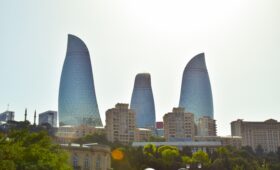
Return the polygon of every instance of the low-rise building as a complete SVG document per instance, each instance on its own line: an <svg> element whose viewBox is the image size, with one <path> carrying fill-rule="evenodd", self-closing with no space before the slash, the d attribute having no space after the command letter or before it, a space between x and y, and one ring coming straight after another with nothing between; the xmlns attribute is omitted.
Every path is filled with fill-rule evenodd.
<svg viewBox="0 0 280 170"><path fill-rule="evenodd" d="M259 145L263 148L264 152L276 152L278 147L280 146L280 123L273 119L269 119L263 122L254 122L244 121L240 119L237 120L232 122L231 123L231 132L232 136L241 136L242 138L242 146L250 146L255 150L258 146Z"/></svg>
<svg viewBox="0 0 280 170"><path fill-rule="evenodd" d="M62 148L67 151L70 155L69 160L69 164L71 164L72 165L74 170L112 170L111 165L111 151L109 146L97 144L96 143L79 145L81 144L73 144L69 143L71 144L61 144Z"/></svg>
<svg viewBox="0 0 280 170"><path fill-rule="evenodd" d="M53 127L57 127L58 122L57 121L57 111L49 111L51 110L44 112L39 114L39 125L46 124L48 124Z"/></svg>
<svg viewBox="0 0 280 170"><path fill-rule="evenodd" d="M6 122L9 121L13 121L14 119L14 112L12 111L8 111L8 110L0 114L0 121Z"/></svg>
<svg viewBox="0 0 280 170"><path fill-rule="evenodd" d="M148 141L152 135L152 131L151 129L141 128L137 128L136 130L136 134L135 141L140 141L138 142L143 141Z"/></svg>
<svg viewBox="0 0 280 170"><path fill-rule="evenodd" d="M156 122L155 135L159 137L164 137L164 126L163 122Z"/></svg>
<svg viewBox="0 0 280 170"><path fill-rule="evenodd" d="M206 141L204 142L210 141L221 142L221 145L224 146L229 146L227 145L233 146L239 149L241 148L242 144L242 138L239 136L195 136L194 139L194 141Z"/></svg>

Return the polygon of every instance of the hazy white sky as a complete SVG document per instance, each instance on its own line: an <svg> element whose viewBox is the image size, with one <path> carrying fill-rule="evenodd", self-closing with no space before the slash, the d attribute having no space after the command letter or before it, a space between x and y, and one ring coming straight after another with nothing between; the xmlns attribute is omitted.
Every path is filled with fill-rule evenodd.
<svg viewBox="0 0 280 170"><path fill-rule="evenodd" d="M230 1L204 0L185 0L181 1L169 0L78 0L47 0L43 1L33 0L19 1L0 1L0 8L0 75L1 79L0 90L0 110L5 111L10 103L10 110L16 111L16 120L24 120L24 108L28 108L30 120L35 109L39 113L50 109L57 110L59 81L66 51L67 33L75 34L85 41L90 51L97 97L100 112L103 122L105 121L105 111L119 102L129 103L131 97L135 75L140 72L150 72L152 79L152 84L156 108L156 119L161 121L163 115L178 106L182 75L184 68L189 60L195 55L201 52L205 52L207 65L213 92L214 102L214 116L217 121L218 129L218 135L230 135L230 122L238 118L261 121L272 118L280 121L280 66L280 0L234 0Z"/></svg>

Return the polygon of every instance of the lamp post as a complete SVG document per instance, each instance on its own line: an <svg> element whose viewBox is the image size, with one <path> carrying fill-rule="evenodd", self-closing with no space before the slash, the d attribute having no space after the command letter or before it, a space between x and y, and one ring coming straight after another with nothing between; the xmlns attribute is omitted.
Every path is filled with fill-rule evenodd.
<svg viewBox="0 0 280 170"><path fill-rule="evenodd" d="M185 170L183 169L190 170L191 169L191 165L190 164L186 164L186 168L181 168L178 170ZM202 168L202 164L200 163L198 163L197 166L198 169L201 169Z"/></svg>

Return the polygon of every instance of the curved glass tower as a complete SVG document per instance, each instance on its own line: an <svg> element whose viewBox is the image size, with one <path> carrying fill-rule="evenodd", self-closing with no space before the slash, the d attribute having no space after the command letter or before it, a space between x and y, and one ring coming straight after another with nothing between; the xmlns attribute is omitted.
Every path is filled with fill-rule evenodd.
<svg viewBox="0 0 280 170"><path fill-rule="evenodd" d="M137 74L135 78L134 87L131 100L131 104L130 107L135 111L136 115L136 126L139 128L145 128L154 129L155 123L155 108L153 94L151 84L151 77L149 73L140 73L142 74Z"/></svg>
<svg viewBox="0 0 280 170"><path fill-rule="evenodd" d="M59 92L58 109L60 125L81 125L102 126L102 124L99 113L96 97L93 78L92 70L89 52L85 44L82 40L77 37L73 35L68 35L68 40L66 57L64 63L61 76L60 83Z"/></svg>
<svg viewBox="0 0 280 170"><path fill-rule="evenodd" d="M183 107L187 110L186 111L194 113L195 118L196 123L200 117L207 116L213 119L213 105L212 92L208 73L205 61L204 53L201 53L192 58L189 62L185 68L182 81L180 98L179 107Z"/></svg>

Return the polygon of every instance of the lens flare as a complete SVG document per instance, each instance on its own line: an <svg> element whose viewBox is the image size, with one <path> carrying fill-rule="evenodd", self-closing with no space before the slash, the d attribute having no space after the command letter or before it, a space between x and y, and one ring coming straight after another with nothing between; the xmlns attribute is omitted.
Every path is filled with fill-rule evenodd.
<svg viewBox="0 0 280 170"><path fill-rule="evenodd" d="M124 158L124 154L121 150L117 149L116 149L112 151L111 154L113 159L116 160L122 160Z"/></svg>

